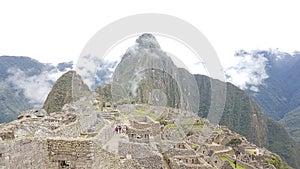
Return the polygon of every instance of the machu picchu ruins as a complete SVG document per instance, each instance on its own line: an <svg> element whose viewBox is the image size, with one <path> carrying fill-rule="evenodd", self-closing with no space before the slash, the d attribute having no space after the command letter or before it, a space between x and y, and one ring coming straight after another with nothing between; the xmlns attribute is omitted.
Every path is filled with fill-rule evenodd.
<svg viewBox="0 0 300 169"><path fill-rule="evenodd" d="M224 126L214 126L205 119L197 117L194 113L174 108L153 106L142 104L126 104L118 106L107 104L103 107L97 100L86 100L64 105L62 112L54 112L49 114L43 109L28 110L19 115L19 119L10 123L1 125L0 132L0 163L2 168L67 168L71 169L80 168L155 168L159 169L178 168L233 168L235 162L239 168L253 169L258 168L267 168L272 169L276 167L266 162L277 155L265 149L248 142L246 138L230 130ZM119 134L113 130L116 125L123 126ZM237 141L238 143L231 143Z"/></svg>

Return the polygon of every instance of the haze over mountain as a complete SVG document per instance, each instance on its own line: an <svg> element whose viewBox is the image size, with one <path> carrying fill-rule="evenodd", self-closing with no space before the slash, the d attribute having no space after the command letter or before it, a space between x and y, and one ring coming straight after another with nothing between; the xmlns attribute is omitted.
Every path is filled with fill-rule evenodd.
<svg viewBox="0 0 300 169"><path fill-rule="evenodd" d="M230 75L234 75L234 73L242 75L243 74L247 74L249 78L252 82L243 81L243 84L239 83L233 79L231 81L242 89L246 89L255 99L262 108L268 117L278 120L282 119L287 113L295 109L300 106L299 102L300 82L300 69L299 71L300 63L300 52L295 52L292 54L270 49L271 50L256 50L249 52L243 50L236 52L236 57L240 59L238 64L228 69L227 73L230 81Z"/></svg>
<svg viewBox="0 0 300 169"><path fill-rule="evenodd" d="M257 77L251 80L258 83L248 84L250 83L238 86L244 89L250 94L251 94L256 101L264 111L267 116L273 119L278 120L285 126L291 136L300 144L300 94L300 52L295 52L292 54L291 54L277 50L257 50L249 52L241 50L235 54L240 60L239 64L244 66L235 66L229 69L228 73L237 72L242 74L244 73L248 73L250 77ZM255 79L260 79L256 81Z"/></svg>
<svg viewBox="0 0 300 169"><path fill-rule="evenodd" d="M0 123L12 121L14 119L16 119L19 113L30 108L41 107L47 96L57 78L65 72L70 69L72 69L73 63L69 62L61 63L56 66L49 64L40 63L36 60L32 59L28 57L8 56L0 56L0 81L1 85L0 90Z"/></svg>

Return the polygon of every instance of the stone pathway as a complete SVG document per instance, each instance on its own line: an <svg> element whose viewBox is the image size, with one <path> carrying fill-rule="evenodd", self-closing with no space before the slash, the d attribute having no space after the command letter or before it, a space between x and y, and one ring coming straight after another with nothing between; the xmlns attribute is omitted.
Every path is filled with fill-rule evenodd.
<svg viewBox="0 0 300 169"><path fill-rule="evenodd" d="M121 134L114 134L114 136L103 146L105 150L106 150L112 153L118 154L119 141L128 142L128 137L123 133Z"/></svg>

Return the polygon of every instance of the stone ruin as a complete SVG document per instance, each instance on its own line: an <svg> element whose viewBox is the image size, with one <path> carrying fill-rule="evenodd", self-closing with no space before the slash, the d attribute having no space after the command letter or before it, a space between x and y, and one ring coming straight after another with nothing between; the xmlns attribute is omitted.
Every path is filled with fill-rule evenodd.
<svg viewBox="0 0 300 169"><path fill-rule="evenodd" d="M265 163L265 158L270 158L272 153L262 148L260 148L250 143L243 137L229 130L225 127L219 126L216 131L212 133L210 137L205 139L201 138L201 132L197 132L182 139L176 141L167 137L162 137L170 132L177 131L176 126L172 131L168 125L163 125L146 115L131 119L122 118L122 111L115 109L102 111L92 102L87 101L65 105L62 111L49 114L43 110L32 110L24 112L19 116L19 119L10 123L0 125L0 167L10 169L34 168L44 169L58 169L62 168L73 169L84 168L88 169L97 168L151 168L155 169L176 168L218 168L229 169L230 165L227 161L221 160L221 157L232 161L236 160L238 164L246 168L267 168L274 169L272 165ZM232 148L226 145L232 138L241 138L242 142L239 146L241 150L241 154L237 156ZM117 134L112 130L117 123L127 128L123 133ZM173 120L174 114L167 114L168 122L172 124ZM176 110L163 110L169 113L179 112ZM117 143L113 143L115 138L120 138ZM111 147L106 148L107 144Z"/></svg>

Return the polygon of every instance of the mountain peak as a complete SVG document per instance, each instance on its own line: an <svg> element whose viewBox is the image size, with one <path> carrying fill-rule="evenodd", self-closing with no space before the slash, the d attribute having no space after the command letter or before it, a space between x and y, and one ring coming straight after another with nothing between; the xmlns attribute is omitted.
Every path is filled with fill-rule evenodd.
<svg viewBox="0 0 300 169"><path fill-rule="evenodd" d="M85 91L87 92L89 91L88 86L84 83L79 75L73 70L69 70L69 71L63 74L55 83L52 88L52 89L48 95L43 107L47 112L48 113L58 112L61 111L64 105L73 101L76 100L81 91Z"/></svg>
<svg viewBox="0 0 300 169"><path fill-rule="evenodd" d="M156 39L154 35L148 33L144 33L146 34L143 34L140 36L139 37L136 41L136 44L137 42L139 48L144 48L148 49L155 48L160 49L160 46Z"/></svg>

